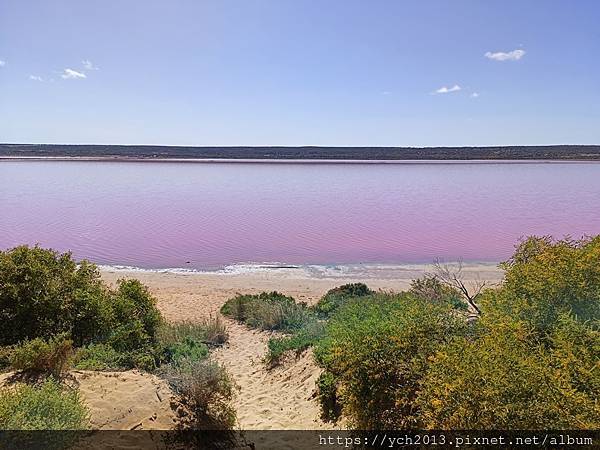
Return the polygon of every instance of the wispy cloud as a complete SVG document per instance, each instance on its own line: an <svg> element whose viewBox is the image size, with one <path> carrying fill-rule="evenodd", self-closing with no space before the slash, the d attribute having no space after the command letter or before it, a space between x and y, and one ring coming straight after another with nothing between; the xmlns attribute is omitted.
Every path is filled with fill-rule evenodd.
<svg viewBox="0 0 600 450"><path fill-rule="evenodd" d="M99 68L93 65L93 63L89 60L83 60L82 63L85 69L88 70L99 70Z"/></svg>
<svg viewBox="0 0 600 450"><path fill-rule="evenodd" d="M516 61L521 59L526 53L526 51L521 49L518 49L507 52L487 52L483 55L489 59L497 61Z"/></svg>
<svg viewBox="0 0 600 450"><path fill-rule="evenodd" d="M29 75L29 77L28 78L33 81L44 81L42 77L41 76L33 75Z"/></svg>
<svg viewBox="0 0 600 450"><path fill-rule="evenodd" d="M477 98L481 95L477 92L472 92L474 93L471 93L470 97L473 98Z"/></svg>
<svg viewBox="0 0 600 450"><path fill-rule="evenodd" d="M62 79L83 79L88 77L84 74L84 73L76 71L72 69L68 68L67 67L61 75Z"/></svg>
<svg viewBox="0 0 600 450"><path fill-rule="evenodd" d="M443 86L435 91L434 93L437 94L445 94L449 93L456 92L460 91L462 89L459 85L455 84L455 85L451 87Z"/></svg>
<svg viewBox="0 0 600 450"><path fill-rule="evenodd" d="M4 67L6 65L6 61L2 60L0 60L0 67Z"/></svg>

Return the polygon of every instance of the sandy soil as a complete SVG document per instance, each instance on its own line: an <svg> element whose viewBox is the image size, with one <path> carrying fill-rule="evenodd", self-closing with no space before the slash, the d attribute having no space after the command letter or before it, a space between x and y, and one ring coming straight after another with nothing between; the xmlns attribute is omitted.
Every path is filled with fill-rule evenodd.
<svg viewBox="0 0 600 450"><path fill-rule="evenodd" d="M171 403L175 398L167 383L153 375L135 371L114 372L71 371L65 382L72 387L77 388L90 411L90 420L92 429L113 430L136 430L169 429L174 427L176 420L176 415L172 408ZM0 374L0 386L7 384L12 384L12 373Z"/></svg>
<svg viewBox="0 0 600 450"><path fill-rule="evenodd" d="M195 320L218 313L220 306L229 298L239 293L254 293L276 290L310 304L316 302L327 290L345 283L363 281L374 289L397 291L408 288L411 280L432 269L427 266L414 266L365 268L361 266L324 272L319 270L302 268L268 269L237 273L207 273L131 272L104 270L101 276L111 284L121 278L137 278L147 285L158 299L158 307L169 321ZM282 366L268 370L261 361L266 351L266 343L272 334L250 329L226 318L230 337L229 343L214 353L215 358L227 367L239 387L236 405L239 424L242 429L310 429L331 428L331 424L323 423L319 418L319 409L314 397L316 380L320 373L309 351L298 359L290 358ZM464 267L465 280L483 279L498 282L503 275L494 265L472 265ZM142 425L167 424L171 418L166 414L151 424L146 420ZM137 416L121 423L130 427L142 420ZM155 388L147 387L146 391L150 392Z"/></svg>

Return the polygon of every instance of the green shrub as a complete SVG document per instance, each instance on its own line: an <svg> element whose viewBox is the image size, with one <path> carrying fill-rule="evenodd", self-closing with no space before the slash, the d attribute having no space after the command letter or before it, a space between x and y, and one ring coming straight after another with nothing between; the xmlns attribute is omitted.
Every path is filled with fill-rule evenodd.
<svg viewBox="0 0 600 450"><path fill-rule="evenodd" d="M315 356L319 365L334 376L337 394L350 425L359 429L393 429L414 427L419 417L415 404L420 381L426 372L429 358L437 349L454 336L465 332L466 324L450 312L449 306L424 302L409 294L376 294L363 301L349 303L332 317L326 327L325 336L319 340L315 348Z"/></svg>
<svg viewBox="0 0 600 450"><path fill-rule="evenodd" d="M555 241L548 237L531 237L520 243L514 254L503 266L506 271L504 284L499 289L486 291L481 298L482 317L476 323L476 332L468 338L456 338L450 345L440 348L432 358L428 373L423 379L417 403L421 410L421 422L423 427L445 429L597 429L600 423L600 339L600 238Z"/></svg>
<svg viewBox="0 0 600 450"><path fill-rule="evenodd" d="M44 343L49 345L55 335L64 336L64 340L72 340L75 346L82 347L102 343L110 345L115 351L123 354L118 358L107 349L92 349L98 354L90 359L86 357L90 366L96 365L106 368L119 360L119 365L134 365L148 370L156 365L156 335L162 319L155 300L138 280L119 280L117 290L112 290L102 282L96 266L85 261L76 264L69 253L62 254L37 247L22 246L11 250L0 252L0 334L0 346L8 346L31 340L32 344L23 344L25 348L17 350L16 364L24 368L45 367L43 352L49 352ZM35 362L32 353L39 353L41 359Z"/></svg>
<svg viewBox="0 0 600 450"><path fill-rule="evenodd" d="M201 321L201 325L205 330L205 337L204 342L210 345L216 346L225 344L228 340L229 336L227 331L226 326L221 317L217 315L217 316L206 318Z"/></svg>
<svg viewBox="0 0 600 450"><path fill-rule="evenodd" d="M152 348L129 351L118 351L107 344L92 344L78 350L75 356L74 363L75 368L81 370L116 371L133 369L136 368L150 372L155 370L160 364L162 359L160 352Z"/></svg>
<svg viewBox="0 0 600 450"><path fill-rule="evenodd" d="M468 306L459 291L443 283L436 276L425 276L411 282L410 292L416 297L426 301L437 303L446 303L459 310L468 311Z"/></svg>
<svg viewBox="0 0 600 450"><path fill-rule="evenodd" d="M285 296L277 292L268 293L264 292L257 295L239 295L227 301L220 310L225 315L245 323L251 327L266 330L276 330L289 331L300 328L311 320L311 314L305 303L296 303L292 297Z"/></svg>
<svg viewBox="0 0 600 450"><path fill-rule="evenodd" d="M176 366L183 364L181 363L196 362L202 360L208 357L209 352L208 348L205 344L194 339L188 337L173 344L172 344L165 349L165 354L167 362Z"/></svg>
<svg viewBox="0 0 600 450"><path fill-rule="evenodd" d="M109 291L100 279L99 273L95 266L84 261L77 264L71 257L70 253L60 254L54 251L35 247L20 246L8 251L0 251L0 345L11 345L39 337L47 340L54 335L65 332L71 333L74 344L79 345L104 336L111 327L111 312Z"/></svg>
<svg viewBox="0 0 600 450"><path fill-rule="evenodd" d="M34 386L22 384L15 386L0 388L0 430L74 430L87 429L89 425L88 410L84 405L77 391L62 386L57 382L51 379L38 386Z"/></svg>
<svg viewBox="0 0 600 450"><path fill-rule="evenodd" d="M137 280L119 280L117 290L114 295L113 304L114 315L117 324L108 341L117 351L129 351L147 348L155 344L157 331L162 322L162 317L156 306L156 301L145 286Z"/></svg>
<svg viewBox="0 0 600 450"><path fill-rule="evenodd" d="M558 325L551 349L539 342L535 329L525 322L508 321L501 323L483 324L476 339L461 338L439 351L432 360L429 370L423 381L417 403L420 407L422 427L441 429L596 429L600 423L600 406L597 401L600 391L600 333L586 327L572 318L565 318L562 325Z"/></svg>
<svg viewBox="0 0 600 450"><path fill-rule="evenodd" d="M86 347L81 348L76 352L74 363L74 368L82 370L96 370L100 371L119 370L126 370L135 367L129 353L119 352L107 344L92 344Z"/></svg>
<svg viewBox="0 0 600 450"><path fill-rule="evenodd" d="M317 386L318 398L321 409L321 419L327 422L336 422L339 418L341 414L341 406L338 400L337 391L337 384L336 377L331 373L327 371L323 371L320 375L317 381Z"/></svg>
<svg viewBox="0 0 600 450"><path fill-rule="evenodd" d="M315 344L324 333L324 325L322 322L312 321L302 328L294 332L291 336L277 337L271 338L268 342L268 351L264 361L271 366L278 364L283 356L286 352L294 351L297 356Z"/></svg>
<svg viewBox="0 0 600 450"><path fill-rule="evenodd" d="M497 314L501 314L527 321L541 332L548 332L561 314L571 312L581 321L594 320L600 317L600 236L576 241L567 239L556 241L548 237L531 237L521 242L510 259L501 265L505 270L505 280L501 290L487 296L487 308Z"/></svg>
<svg viewBox="0 0 600 450"><path fill-rule="evenodd" d="M236 414L232 403L236 390L236 386L224 367L208 359L204 359L199 361L181 360L177 366L169 365L162 368L162 374L169 382L173 388L181 397L182 401L189 412L191 414L185 426L192 429L232 429L236 422Z"/></svg>
<svg viewBox="0 0 600 450"><path fill-rule="evenodd" d="M47 340L48 341L38 338L23 343L13 348L9 358L12 369L19 371L31 371L47 373L59 377L69 370L73 354L72 342L64 333Z"/></svg>
<svg viewBox="0 0 600 450"><path fill-rule="evenodd" d="M9 368L10 364L10 356L12 352L12 347L6 346L4 347L0 347L0 371Z"/></svg>
<svg viewBox="0 0 600 450"><path fill-rule="evenodd" d="M368 296L374 293L365 283L354 283L340 286L330 290L324 295L314 307L314 309L318 315L325 318L329 317L338 309L349 301L354 299Z"/></svg>
<svg viewBox="0 0 600 450"><path fill-rule="evenodd" d="M228 339L228 334L224 321L218 316L212 316L197 322L192 322L188 321L171 323L165 323L158 329L158 340L161 345L165 347L187 339L192 339L205 344L216 346L226 343Z"/></svg>

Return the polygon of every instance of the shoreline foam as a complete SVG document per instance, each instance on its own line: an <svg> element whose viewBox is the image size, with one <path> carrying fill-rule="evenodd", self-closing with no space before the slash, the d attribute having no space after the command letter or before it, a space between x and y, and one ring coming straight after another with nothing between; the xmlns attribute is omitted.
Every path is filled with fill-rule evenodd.
<svg viewBox="0 0 600 450"><path fill-rule="evenodd" d="M186 275L216 275L221 276L263 274L299 276L309 278L345 278L354 276L361 277L389 279L402 274L420 272L425 273L433 271L433 265L424 263L407 263L403 264L383 263L348 264L297 264L275 263L241 263L228 265L212 269L180 268L176 267L166 268L147 268L125 265L113 265L107 264L97 265L101 272L114 273L146 273ZM474 262L462 262L464 271L497 271L499 262L472 261ZM449 261L448 264L459 264L455 261Z"/></svg>

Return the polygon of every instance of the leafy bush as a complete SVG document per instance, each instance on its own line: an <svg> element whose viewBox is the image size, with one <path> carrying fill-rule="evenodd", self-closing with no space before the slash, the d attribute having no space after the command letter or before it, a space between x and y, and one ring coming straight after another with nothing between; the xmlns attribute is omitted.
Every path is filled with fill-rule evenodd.
<svg viewBox="0 0 600 450"><path fill-rule="evenodd" d="M314 309L318 315L325 318L329 317L338 309L349 301L354 299L368 296L374 293L365 283L354 283L340 286L330 290L324 295L314 307Z"/></svg>
<svg viewBox="0 0 600 450"><path fill-rule="evenodd" d="M34 386L22 384L15 386L0 388L0 429L7 430L74 430L85 429L89 428L88 410L84 405L77 391L63 387L56 381L49 379L39 386Z"/></svg>
<svg viewBox="0 0 600 450"><path fill-rule="evenodd" d="M420 381L426 372L429 358L449 339L464 332L466 325L463 321L451 314L448 306L424 302L409 294L376 294L363 301L350 303L336 313L327 324L325 335L315 346L315 356L319 365L334 376L337 393L342 405L344 414L349 420L350 425L360 429L393 429L414 427L418 419L418 411L415 406Z"/></svg>
<svg viewBox="0 0 600 450"><path fill-rule="evenodd" d="M15 370L20 371L32 371L52 374L56 377L60 377L69 369L73 354L72 342L65 333L46 340L38 338L23 343L15 347L11 352L9 358L11 367Z"/></svg>
<svg viewBox="0 0 600 450"><path fill-rule="evenodd" d="M335 376L331 373L327 371L323 371L320 375L317 381L317 386L318 398L321 409L321 419L327 422L336 422L341 414L341 405L338 400L337 389L337 381Z"/></svg>
<svg viewBox="0 0 600 450"><path fill-rule="evenodd" d="M209 353L208 347L203 343L188 337L169 346L165 350L167 361L171 364L178 366L185 363L192 362L196 362L207 358Z"/></svg>
<svg viewBox="0 0 600 450"><path fill-rule="evenodd" d="M188 422L184 426L194 429L230 429L236 424L236 417L235 410L231 403L236 391L236 386L223 366L207 359L198 361L182 360L177 366L170 365L163 368L162 374L181 397L184 404L191 414Z"/></svg>
<svg viewBox="0 0 600 450"><path fill-rule="evenodd" d="M268 351L264 361L271 366L278 364L285 353L292 351L299 355L307 349L315 344L320 339L324 332L324 325L322 322L312 321L302 328L294 332L291 336L277 337L271 338L268 342Z"/></svg>
<svg viewBox="0 0 600 450"><path fill-rule="evenodd" d="M81 370L96 370L100 371L107 370L122 370L131 368L126 354L117 351L109 345L105 344L92 344L78 350L75 356L74 363L74 368Z"/></svg>
<svg viewBox="0 0 600 450"><path fill-rule="evenodd" d="M487 297L488 307L498 313L525 320L541 332L548 331L562 313L571 312L581 321L594 320L600 317L600 236L576 241L567 239L556 241L548 237L530 237L519 244L513 256L501 266L505 269L505 281L501 290Z"/></svg>
<svg viewBox="0 0 600 450"><path fill-rule="evenodd" d="M600 238L555 241L547 237L534 237L521 242L511 259L502 265L506 271L504 284L498 289L486 292L481 299L482 317L476 322L476 333L469 338L458 338L432 356L430 368L423 382L417 403L421 409L422 426L434 428L489 429L597 429L600 423L600 407L597 401L600 395L600 264Z"/></svg>
<svg viewBox="0 0 600 450"><path fill-rule="evenodd" d="M5 347L0 347L0 371L6 369L10 366L10 356L12 352L12 347L7 346Z"/></svg>
<svg viewBox="0 0 600 450"><path fill-rule="evenodd" d="M311 314L305 303L296 303L292 297L285 296L277 292L268 293L264 292L257 295L239 295L229 300L222 306L221 311L224 315L228 316L245 323L251 327L266 330L276 330L289 331L300 328L311 319Z"/></svg>
<svg viewBox="0 0 600 450"><path fill-rule="evenodd" d="M210 345L216 346L225 344L228 341L229 337L226 326L221 317L217 315L217 316L206 318L200 322L201 326L205 329L205 337L204 342Z"/></svg>
<svg viewBox="0 0 600 450"><path fill-rule="evenodd" d="M593 331L571 318L565 318L554 337L554 348L549 349L539 342L534 329L524 322L509 321L495 324L480 331L477 339L459 339L437 353L423 382L417 403L421 410L421 420L424 427L442 429L596 429L600 421L600 408L597 399L600 394L600 376L598 372L600 357L600 333Z"/></svg>
<svg viewBox="0 0 600 450"><path fill-rule="evenodd" d="M436 276L425 276L411 282L410 292L416 297L426 301L437 303L446 303L459 310L468 311L467 303L463 299L461 293L457 290L443 283Z"/></svg>
<svg viewBox="0 0 600 450"><path fill-rule="evenodd" d="M0 329L0 345L11 345L37 337L48 339L57 334L65 332L71 333L73 341L78 345L103 336L110 330L111 314L109 295L107 288L101 281L99 273L95 266L85 261L78 264L72 259L70 253L61 254L37 247L20 246L8 251L0 251Z"/></svg>
<svg viewBox="0 0 600 450"><path fill-rule="evenodd" d="M188 321L163 324L159 329L158 334L158 340L164 347L187 339L193 339L204 344L217 346L226 343L228 339L228 334L224 321L218 316L212 316L197 322L190 322Z"/></svg>
<svg viewBox="0 0 600 450"><path fill-rule="evenodd" d="M147 288L137 280L119 280L117 290L114 295L113 302L114 317L117 325L107 341L118 351L130 351L149 347L155 344L157 331L162 322L162 317L156 306L156 301L150 294Z"/></svg>
<svg viewBox="0 0 600 450"><path fill-rule="evenodd" d="M79 347L102 343L110 345L115 351L123 354L120 359L141 368L149 369L155 367L156 333L162 322L155 300L138 280L120 280L116 290L112 290L102 282L96 266L85 261L76 264L69 253L62 254L37 247L22 246L8 251L0 252L0 320L0 345L8 346L31 340L25 350L19 350L19 361L29 358L28 366L34 364L30 357L22 352L42 352L44 342L48 343L59 334ZM106 349L94 348L93 352L104 358L101 368L114 363L116 356ZM97 364L91 358L90 365Z"/></svg>

